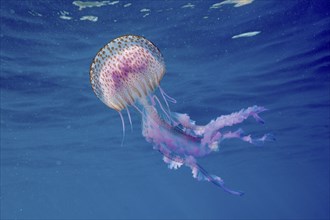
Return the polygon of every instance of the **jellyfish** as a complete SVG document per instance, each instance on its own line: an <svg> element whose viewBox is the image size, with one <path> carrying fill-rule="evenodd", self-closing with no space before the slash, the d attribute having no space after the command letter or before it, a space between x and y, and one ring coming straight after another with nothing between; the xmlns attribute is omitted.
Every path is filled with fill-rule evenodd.
<svg viewBox="0 0 330 220"><path fill-rule="evenodd" d="M176 103L176 100L168 95L160 86L160 82L165 73L165 65L163 57L159 49L151 42L144 37L133 35L124 35L111 41L98 51L90 67L90 80L93 90L96 95L104 104L118 112L122 122L123 138L125 134L125 124L122 111L126 110L130 125L132 126L131 115L128 107L134 108L141 116L142 120L142 133L146 140L152 144L154 149L160 152L164 161L170 169L177 169L183 165L191 169L193 177L201 181L207 181L212 183L229 193L235 195L243 195L243 192L232 190L226 187L223 180L218 176L209 173L197 162L197 158L206 156L213 152L218 152L220 144L223 140L237 138L253 144L260 144L273 138L270 134L266 134L260 138L254 139L249 135L245 135L242 129L234 131L221 131L222 128L232 126L241 123L246 119L251 116L259 123L265 123L258 114L266 110L264 107L256 106L250 107L228 115L224 115L212 120L207 125L198 125L186 114L171 112L169 103Z"/></svg>

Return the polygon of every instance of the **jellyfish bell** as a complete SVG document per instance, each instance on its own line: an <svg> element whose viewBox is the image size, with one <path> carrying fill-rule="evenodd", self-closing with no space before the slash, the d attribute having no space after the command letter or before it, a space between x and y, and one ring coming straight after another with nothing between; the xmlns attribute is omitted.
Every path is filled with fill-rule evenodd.
<svg viewBox="0 0 330 220"><path fill-rule="evenodd" d="M163 156L164 163L167 163L169 168L176 169L184 165L190 168L194 178L210 182L220 187L229 193L236 195L243 195L243 193L228 189L220 177L210 174L196 162L196 158L205 156L213 152L218 151L220 143L226 139L238 138L246 142L254 144L260 144L266 141L275 139L272 135L266 134L260 138L254 139L249 135L245 135L241 129L233 132L229 131L225 132L221 131L222 128L241 123L250 116L254 117L258 122L263 122L258 114L266 110L265 108L258 106L253 106L231 114L218 117L205 125L196 125L187 114L175 113L170 111L169 102L176 103L176 100L166 94L160 86L160 82L165 73L165 65L163 57L159 49L152 43L144 37L133 35L124 35L111 41L98 52L93 61L90 68L90 81L93 89L97 97L105 104L119 113L122 122L123 134L125 134L125 123L121 111L126 108L131 127L132 124L128 106L133 106L142 116L142 133L148 142L152 143L154 149L159 151ZM157 87L167 108L165 108L160 100L155 93Z"/></svg>
<svg viewBox="0 0 330 220"><path fill-rule="evenodd" d="M156 89L165 73L165 66L163 56L157 47L145 38L138 36L130 35L127 35L114 39L100 50L92 62L90 70L90 80L94 91L98 98L102 100L106 105L115 110L120 111L128 106L133 104L139 99L141 100Z"/></svg>

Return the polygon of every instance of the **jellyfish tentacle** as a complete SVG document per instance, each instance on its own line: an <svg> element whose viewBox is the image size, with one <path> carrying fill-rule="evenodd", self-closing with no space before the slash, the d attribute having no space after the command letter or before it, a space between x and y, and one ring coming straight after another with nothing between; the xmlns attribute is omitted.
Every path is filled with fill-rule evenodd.
<svg viewBox="0 0 330 220"><path fill-rule="evenodd" d="M223 189L224 191L234 195L242 196L244 193L239 191L235 191L230 189L226 187L223 180L218 176L211 174L208 173L202 166L197 163L196 159L192 156L186 156L183 160L180 156L174 155L165 146L161 146L156 149L163 155L163 161L168 164L168 168L173 169L178 169L184 164L191 169L193 176L193 178L197 179L199 181L206 181L211 182L215 185Z"/></svg>
<svg viewBox="0 0 330 220"><path fill-rule="evenodd" d="M224 185L224 181L219 177L215 175L209 174L202 166L198 164L195 158L191 156L187 156L185 159L185 165L191 168L194 179L195 178L200 181L206 181L211 182L215 185L221 188L226 192L231 193L229 194L241 196L245 193L241 192L232 190L228 188Z"/></svg>
<svg viewBox="0 0 330 220"><path fill-rule="evenodd" d="M265 134L260 138L252 138L250 134L248 135L244 135L244 132L241 128L234 132L229 131L229 132L224 133L220 139L220 141L227 139L238 138L242 140L251 144L258 145L262 145L264 142L269 141L275 141L275 137L271 134L269 133Z"/></svg>
<svg viewBox="0 0 330 220"><path fill-rule="evenodd" d="M181 167L184 163L184 158L183 160L180 156L174 155L176 156L171 155L170 151L165 147L167 146L162 145L160 146L154 146L154 149L157 149L163 156L163 161L168 164L168 168L171 169L175 169L175 170Z"/></svg>
<svg viewBox="0 0 330 220"><path fill-rule="evenodd" d="M174 169L175 170L181 167L184 163L184 161L179 157L174 157L176 158L171 157L168 155L165 156L163 153L164 157L163 155L163 161L168 164L168 168L170 169Z"/></svg>
<svg viewBox="0 0 330 220"><path fill-rule="evenodd" d="M162 95L166 97L167 100L175 104L176 102L177 104L177 101L166 93L161 87L160 85L159 87L160 91Z"/></svg>
<svg viewBox="0 0 330 220"><path fill-rule="evenodd" d="M217 186L223 189L224 191L229 193L233 195L243 196L245 192L237 191L232 190L225 186L224 182L223 181L220 177L214 175L210 175L211 179L211 182Z"/></svg>
<svg viewBox="0 0 330 220"><path fill-rule="evenodd" d="M166 111L163 107L160 101L156 95L153 95L152 98L153 102L155 99L158 103L161 109L170 122L173 122L175 125L176 123L172 118L172 116L171 118L168 112L166 112Z"/></svg>
<svg viewBox="0 0 330 220"><path fill-rule="evenodd" d="M131 117L130 112L128 108L128 106L126 109L129 120L130 125L131 129L131 131L133 131L133 127Z"/></svg>
<svg viewBox="0 0 330 220"><path fill-rule="evenodd" d="M257 146L260 145L265 144L263 143L267 141L271 142L276 141L276 139L274 135L270 133L266 133L268 134L264 134L261 138L253 139L252 140L252 144L257 145Z"/></svg>
<svg viewBox="0 0 330 220"><path fill-rule="evenodd" d="M258 106L255 105L246 109L243 109L238 112L233 113L229 115L226 115L218 117L215 121L212 121L208 124L205 126L214 127L214 129L218 130L224 127L229 126L230 126L241 123L242 122L248 118L249 116L253 116L258 122L264 122L259 116L258 114L262 112L267 110L266 108Z"/></svg>
<svg viewBox="0 0 330 220"><path fill-rule="evenodd" d="M180 124L186 128L187 128L195 130L197 126L198 127L195 123L195 121L191 120L189 115L187 114L185 114L174 112L173 111L172 115Z"/></svg>
<svg viewBox="0 0 330 220"><path fill-rule="evenodd" d="M259 122L263 121L259 116L258 114L266 110L268 110L263 107L257 106L253 106L246 109L243 109L238 112L233 113L229 115L227 115L221 116L204 126L199 126L199 132L203 134L202 142L201 140L202 145L208 144L212 144L212 139L215 133L224 127L231 126L241 123L249 117L251 116L255 118Z"/></svg>
<svg viewBox="0 0 330 220"><path fill-rule="evenodd" d="M143 116L144 115L142 111L134 104L131 105Z"/></svg>
<svg viewBox="0 0 330 220"><path fill-rule="evenodd" d="M171 112L170 109L169 105L165 96L161 88L160 87L160 92L167 107L169 114Z"/></svg>
<svg viewBox="0 0 330 220"><path fill-rule="evenodd" d="M168 164L168 168L171 169L175 169L175 170L179 168L184 164L192 170L193 178L197 179L199 181L206 181L211 182L215 185L221 188L225 191L233 195L237 195L241 196L245 193L239 191L235 191L230 189L226 187L223 180L219 177L215 175L209 174L202 166L197 163L196 159L192 156L186 156L183 160L181 157L172 155L163 148L159 148L158 150L163 156L163 161Z"/></svg>
<svg viewBox="0 0 330 220"><path fill-rule="evenodd" d="M173 98L166 94L163 89L159 86L159 89L165 103L167 107L169 114L171 114L170 105L169 107L168 101L174 103L178 102Z"/></svg>
<svg viewBox="0 0 330 220"><path fill-rule="evenodd" d="M119 113L121 120L122 126L122 130L123 136L122 137L121 146L123 146L123 144L125 137L125 124L123 116L121 112L119 111L117 112Z"/></svg>

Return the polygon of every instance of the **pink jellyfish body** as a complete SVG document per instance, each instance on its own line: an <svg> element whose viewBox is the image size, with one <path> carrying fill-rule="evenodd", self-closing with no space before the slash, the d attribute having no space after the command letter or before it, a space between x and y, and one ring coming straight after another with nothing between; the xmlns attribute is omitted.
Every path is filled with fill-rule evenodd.
<svg viewBox="0 0 330 220"><path fill-rule="evenodd" d="M125 125L121 110L126 109L130 124L132 126L130 114L128 110L128 106L133 106L142 116L142 129L143 135L148 142L152 143L154 149L159 151L163 156L164 163L167 163L169 168L176 169L184 165L191 169L194 178L211 182L228 192L235 195L243 195L243 193L231 190L224 186L224 182L220 177L210 174L197 163L196 158L202 157L218 150L220 142L226 139L237 138L247 142L257 144L274 138L269 133L258 139L252 139L250 135L244 135L242 129L232 132L221 132L220 130L225 127L241 123L250 116L254 117L257 121L263 123L263 121L258 115L258 113L265 111L265 107L254 106L229 115L221 116L205 125L196 125L187 114L174 113L170 111L168 102L176 103L176 101L165 93L160 86L160 81L165 73L165 65L163 57L159 49L152 43L143 37L132 35L125 35L112 40L99 51L93 61L90 68L90 80L94 91L97 97L105 104L119 113L122 122L123 130L125 134ZM166 107L166 109L154 92L158 87Z"/></svg>

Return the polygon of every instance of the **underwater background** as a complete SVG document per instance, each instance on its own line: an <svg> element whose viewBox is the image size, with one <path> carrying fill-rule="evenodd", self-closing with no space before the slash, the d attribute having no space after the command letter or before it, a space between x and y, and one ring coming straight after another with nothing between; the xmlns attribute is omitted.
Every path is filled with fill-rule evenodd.
<svg viewBox="0 0 330 220"><path fill-rule="evenodd" d="M1 76L0 80L1 96L1 219L329 219L329 186L330 92L330 3L326 0L301 0L279 1L275 0L177 1L103 1L86 3L77 1L21 1L1 0ZM157 45L164 57L167 71L161 83L163 89L178 102L170 108L176 112L187 113L200 124L204 124L217 117L254 105L265 106L268 110L260 115L266 122L263 126L250 119L240 126L247 132L257 137L268 131L276 136L276 142L268 142L261 146L254 146L238 140L222 141L219 151L199 160L200 164L210 172L221 176L230 188L246 192L242 197L234 196L209 183L196 181L188 168L184 166L177 170L170 170L162 160L162 156L141 136L141 117L132 108L133 132L129 130L121 147L122 131L119 115L104 105L94 94L89 81L89 67L98 50L111 40L125 34L133 34L143 36Z"/></svg>

